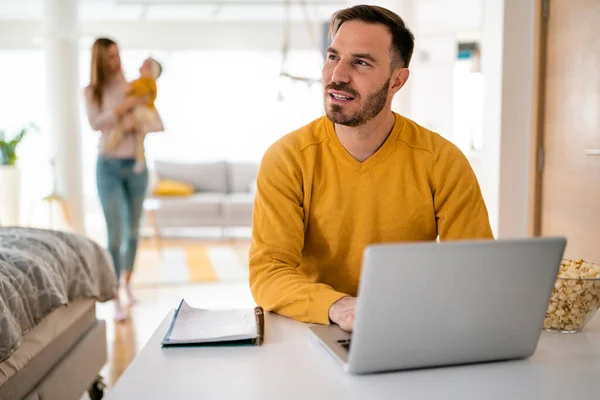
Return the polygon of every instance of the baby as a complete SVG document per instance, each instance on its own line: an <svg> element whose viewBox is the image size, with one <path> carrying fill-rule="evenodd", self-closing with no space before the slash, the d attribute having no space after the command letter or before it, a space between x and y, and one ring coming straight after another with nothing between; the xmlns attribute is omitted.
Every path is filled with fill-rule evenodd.
<svg viewBox="0 0 600 400"><path fill-rule="evenodd" d="M140 73L140 77L131 83L128 93L128 98L148 96L148 102L133 107L130 114L124 117L118 122L110 133L107 142L107 150L113 150L119 146L126 132L134 130L136 137L136 147L134 172L139 173L143 172L146 165L144 143L145 136L148 132L147 127L152 125L155 120L158 116L154 103L157 95L157 88L156 81L162 72L162 65L152 58L147 58L139 69Z"/></svg>

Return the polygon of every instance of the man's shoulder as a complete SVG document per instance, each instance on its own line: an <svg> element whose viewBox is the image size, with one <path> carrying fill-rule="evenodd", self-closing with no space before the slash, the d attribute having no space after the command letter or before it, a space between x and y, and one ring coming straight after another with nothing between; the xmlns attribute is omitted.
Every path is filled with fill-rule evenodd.
<svg viewBox="0 0 600 400"><path fill-rule="evenodd" d="M327 137L327 123L328 121L324 115L295 130L286 134L273 143L272 148L277 149L281 151L292 152L299 154L311 147L320 145Z"/></svg>
<svg viewBox="0 0 600 400"><path fill-rule="evenodd" d="M328 120L323 117L315 120L302 127L284 135L269 146L263 155L261 162L261 170L264 174L267 171L284 170L288 173L298 173L307 160L302 160L308 149L318 146L327 139L327 128L326 124Z"/></svg>
<svg viewBox="0 0 600 400"><path fill-rule="evenodd" d="M406 117L401 116L404 120L404 125L398 139L402 143L411 148L428 152L437 157L441 153L458 149L451 141L445 138L440 134L425 127Z"/></svg>

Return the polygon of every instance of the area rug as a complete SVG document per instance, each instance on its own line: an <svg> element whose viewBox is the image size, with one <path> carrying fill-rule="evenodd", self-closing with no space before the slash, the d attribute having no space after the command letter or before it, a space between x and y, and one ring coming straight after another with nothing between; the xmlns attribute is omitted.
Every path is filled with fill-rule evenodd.
<svg viewBox="0 0 600 400"><path fill-rule="evenodd" d="M138 252L132 282L135 287L212 282L236 282L248 280L248 258L249 244L245 243L239 244L235 243L230 245L226 244L196 244L174 245L164 244L159 248L148 246L141 247Z"/></svg>

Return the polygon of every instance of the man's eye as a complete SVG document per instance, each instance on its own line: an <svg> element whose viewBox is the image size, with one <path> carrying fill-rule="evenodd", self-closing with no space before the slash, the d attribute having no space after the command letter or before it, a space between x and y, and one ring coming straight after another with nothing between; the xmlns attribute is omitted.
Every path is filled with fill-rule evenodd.
<svg viewBox="0 0 600 400"><path fill-rule="evenodd" d="M355 62L359 65L364 66L368 66L371 65L366 62L362 60L358 60Z"/></svg>
<svg viewBox="0 0 600 400"><path fill-rule="evenodd" d="M328 54L328 59L330 60L334 60L338 57L336 55L330 54L329 56Z"/></svg>

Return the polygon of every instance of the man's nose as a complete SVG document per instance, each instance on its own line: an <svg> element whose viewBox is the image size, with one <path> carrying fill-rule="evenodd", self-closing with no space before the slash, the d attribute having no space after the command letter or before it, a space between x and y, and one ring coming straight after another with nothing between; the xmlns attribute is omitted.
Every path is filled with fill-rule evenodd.
<svg viewBox="0 0 600 400"><path fill-rule="evenodd" d="M332 81L338 83L348 83L350 80L350 69L347 64L343 62L339 62L335 67L333 71L332 77Z"/></svg>

